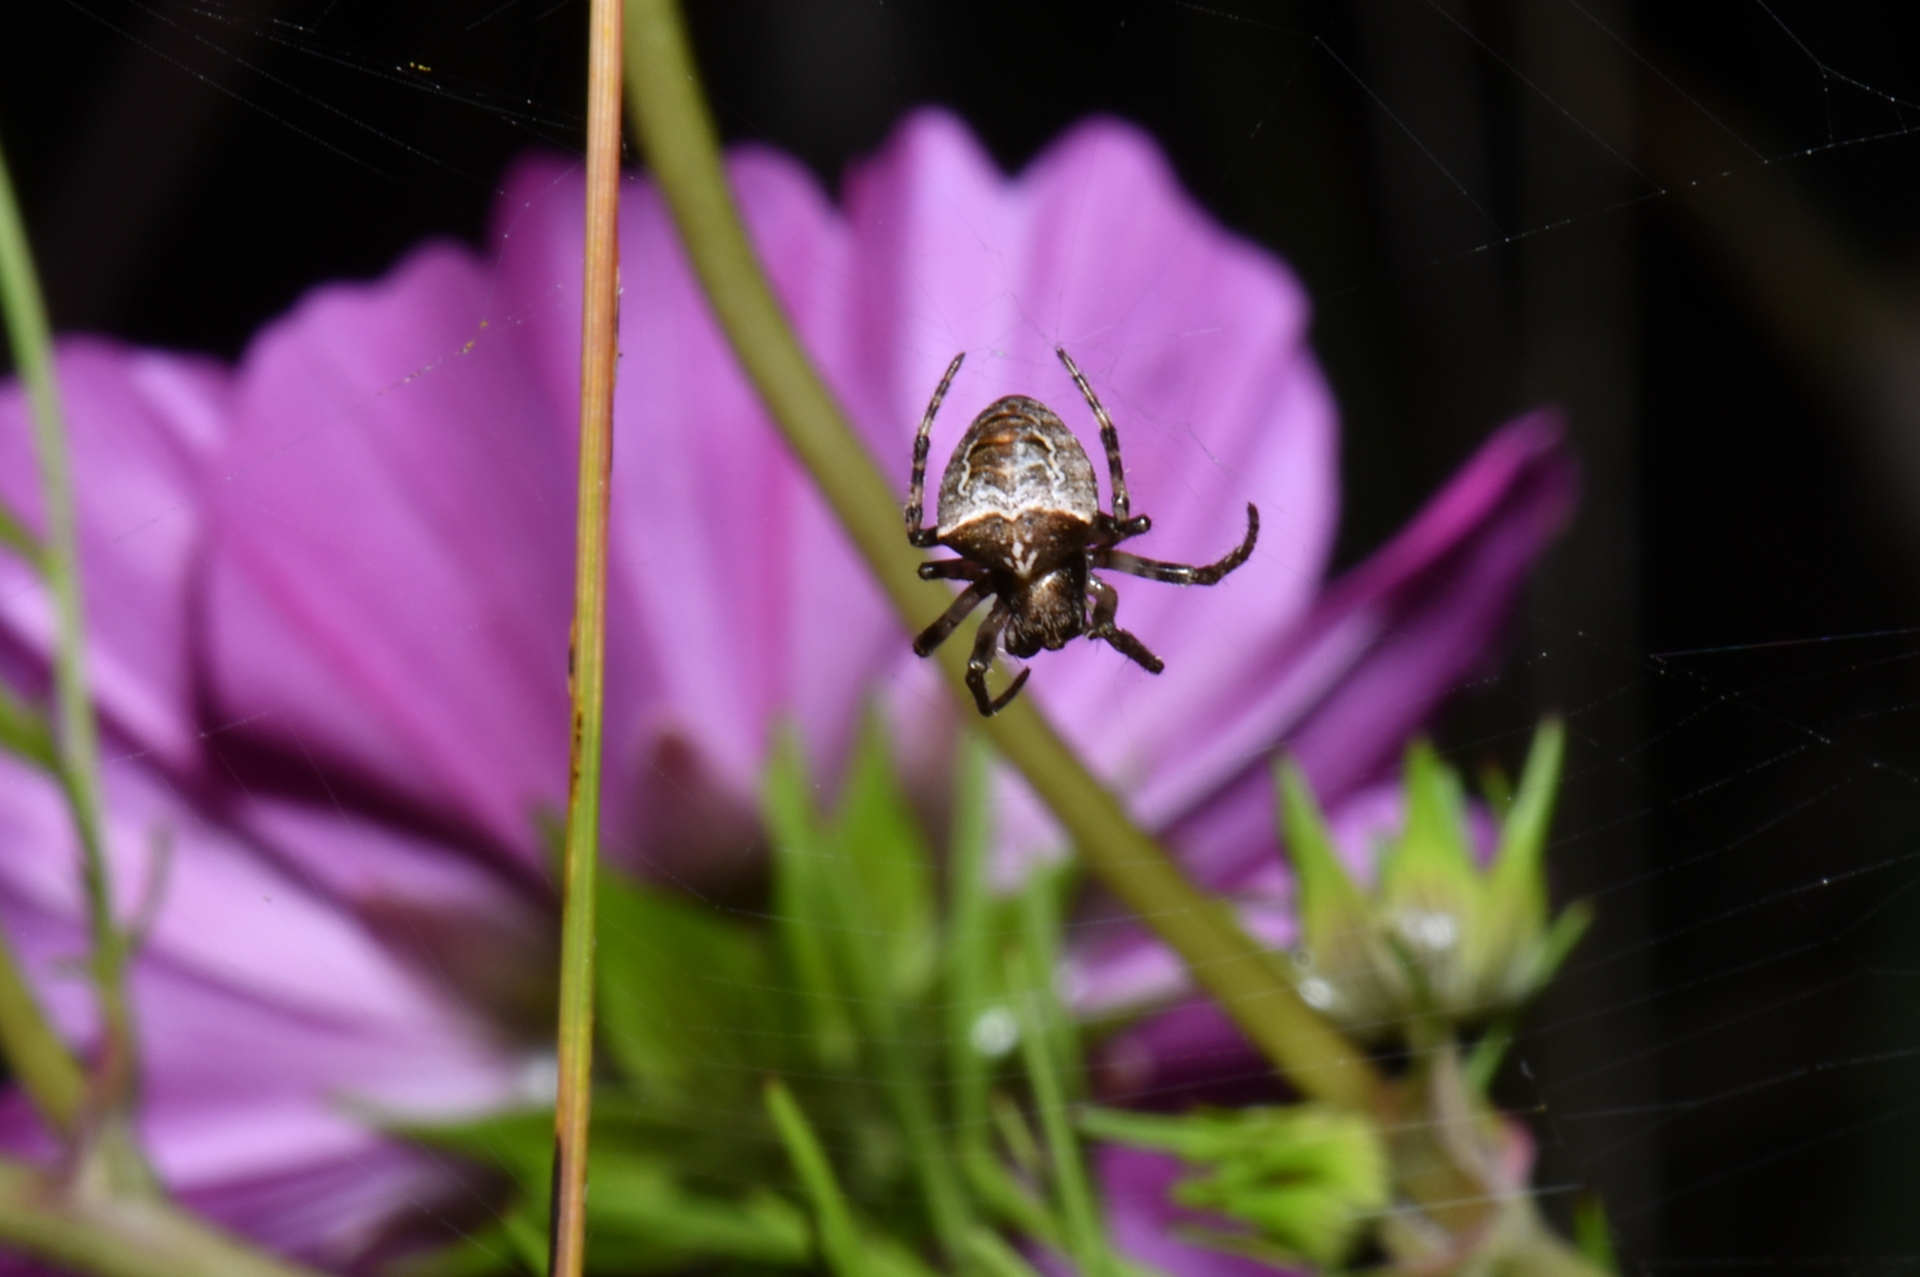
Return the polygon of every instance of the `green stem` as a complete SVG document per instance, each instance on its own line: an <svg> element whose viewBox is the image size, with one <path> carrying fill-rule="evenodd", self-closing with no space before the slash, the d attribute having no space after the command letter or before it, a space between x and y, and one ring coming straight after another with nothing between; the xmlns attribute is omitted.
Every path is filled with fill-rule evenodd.
<svg viewBox="0 0 1920 1277"><path fill-rule="evenodd" d="M4 155L0 155L0 308L4 313L14 363L27 387L45 511L46 534L39 558L52 596L56 623L54 674L56 713L54 739L59 775L69 801L82 851L82 871L93 950L92 963L101 998L104 1043L99 1068L100 1101L112 1120L131 1102L135 1065L132 1017L122 978L126 949L114 919L102 840L98 743L84 660L85 645L76 513L64 419L54 376L49 323ZM52 1119L46 1104L60 1105L58 1096L34 1094L35 1103Z"/></svg>
<svg viewBox="0 0 1920 1277"><path fill-rule="evenodd" d="M717 136L706 109L680 15L673 0L627 0L628 86L636 133L710 303L743 366L780 428L908 627L915 632L951 602L945 589L917 579L918 558L905 541L899 503L802 349L761 271L724 178ZM1278 967L1238 926L1227 910L1192 884L1154 840L1135 827L1116 798L1091 775L1027 698L980 724L981 730L1025 777L1071 835L1091 870L1183 958L1194 976L1305 1095L1358 1108L1372 1103L1380 1078L1365 1054L1304 1005ZM973 703L964 689L965 653L950 643L938 655L967 714Z"/></svg>
<svg viewBox="0 0 1920 1277"><path fill-rule="evenodd" d="M11 1161L0 1161L0 1243L61 1266L108 1277L317 1277L313 1270L262 1254L235 1237L155 1198L110 1198L76 1191L64 1180Z"/></svg>
<svg viewBox="0 0 1920 1277"><path fill-rule="evenodd" d="M564 850L558 1060L549 1269L550 1277L578 1277L584 1268L588 1157L592 1088L595 913L605 673L605 638L614 381L617 364L618 259L617 242L622 38L620 0L592 0L590 19L587 186L583 308L575 605L569 658L572 732L569 800Z"/></svg>

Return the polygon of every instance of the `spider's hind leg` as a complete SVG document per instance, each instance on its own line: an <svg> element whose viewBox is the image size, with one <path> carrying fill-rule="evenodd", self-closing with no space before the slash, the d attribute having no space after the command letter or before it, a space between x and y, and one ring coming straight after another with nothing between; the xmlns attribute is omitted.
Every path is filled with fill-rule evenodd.
<svg viewBox="0 0 1920 1277"><path fill-rule="evenodd" d="M1119 599L1117 588L1097 578L1089 577L1088 590L1094 600L1093 622L1086 633L1087 638L1104 641L1151 673L1158 674L1164 670L1164 662L1131 633L1114 625Z"/></svg>

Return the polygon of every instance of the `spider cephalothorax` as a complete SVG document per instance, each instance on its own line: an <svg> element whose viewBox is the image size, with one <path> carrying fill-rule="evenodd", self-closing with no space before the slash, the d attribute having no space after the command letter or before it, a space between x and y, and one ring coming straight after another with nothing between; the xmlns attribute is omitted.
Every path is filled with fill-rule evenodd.
<svg viewBox="0 0 1920 1277"><path fill-rule="evenodd" d="M910 495L904 512L910 542L917 547L947 546L962 557L921 564L922 579L956 579L969 583L944 614L915 639L914 651L924 657L940 645L973 609L990 597L995 600L975 639L967 680L982 715L993 716L1017 695L1029 673L1025 668L998 698L989 697L985 678L1000 645L1017 658L1060 648L1077 635L1102 640L1157 675L1165 665L1134 636L1114 624L1119 593L1092 572L1102 568L1177 584L1212 585L1246 561L1258 538L1258 511L1249 503L1247 533L1241 544L1213 565L1191 566L1140 558L1113 547L1150 529L1147 516L1132 517L1116 429L1087 381L1062 347L1056 351L1099 423L1112 485L1113 513L1100 511L1095 471L1077 439L1054 412L1033 399L1014 395L997 400L976 417L950 457L941 481L935 528L923 527L924 479L932 423L965 354L955 356L934 394L916 434Z"/></svg>

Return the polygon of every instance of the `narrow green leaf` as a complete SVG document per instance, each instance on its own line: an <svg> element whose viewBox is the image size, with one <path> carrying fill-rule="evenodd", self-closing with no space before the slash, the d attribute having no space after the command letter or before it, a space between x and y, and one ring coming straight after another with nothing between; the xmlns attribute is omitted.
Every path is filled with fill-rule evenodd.
<svg viewBox="0 0 1920 1277"><path fill-rule="evenodd" d="M957 751L953 821L949 859L951 875L946 978L948 1065L952 1099L951 1122L964 1156L984 1154L989 1146L988 1095L995 1065L987 1050L998 1043L986 1039L1004 1037L1011 1013L1000 1007L1000 1020L987 1020L993 1005L996 960L995 907L989 884L992 821L990 753L974 733L962 733Z"/></svg>
<svg viewBox="0 0 1920 1277"><path fill-rule="evenodd" d="M968 1253L985 1277L1040 1277L1039 1273L1016 1250L997 1234L986 1228L976 1228L968 1235Z"/></svg>
<svg viewBox="0 0 1920 1277"><path fill-rule="evenodd" d="M59 761L51 730L44 716L21 700L5 683L0 682L0 747L50 774L58 775Z"/></svg>
<svg viewBox="0 0 1920 1277"><path fill-rule="evenodd" d="M904 1002L925 997L935 977L940 938L934 907L934 882L930 848L894 770L892 753L879 715L869 715L849 772L838 818L840 862L834 866L833 881L853 907L849 921L860 933L842 939L858 949L857 966L874 976L884 976L884 983L871 990Z"/></svg>
<svg viewBox="0 0 1920 1277"><path fill-rule="evenodd" d="M851 768L839 818L821 874L828 910L826 935L837 978L854 994L853 1013L864 1035L861 1047L872 1055L936 1236L949 1261L961 1260L971 1209L941 1127L931 1084L941 1060L934 1023L925 1006L938 965L938 937L934 918L931 856L895 773L878 716L870 718Z"/></svg>
<svg viewBox="0 0 1920 1277"><path fill-rule="evenodd" d="M763 810L773 842L773 882L777 932L790 977L803 993L816 1064L829 1068L851 1067L857 1053L857 1038L848 992L834 959L835 910L833 906L829 838L817 813L805 762L796 737L787 732L776 748L764 783Z"/></svg>
<svg viewBox="0 0 1920 1277"><path fill-rule="evenodd" d="M659 1158L595 1154L590 1160L591 1192L588 1203L588 1258L593 1270L607 1272L678 1269L719 1260L792 1267L807 1265L814 1255L811 1232L805 1213L764 1189L736 1199L691 1190L677 1181L666 1162Z"/></svg>
<svg viewBox="0 0 1920 1277"><path fill-rule="evenodd" d="M968 1185L985 1213L1007 1226L1060 1250L1067 1249L1066 1230L1048 1206L988 1151L962 1153L963 1167Z"/></svg>
<svg viewBox="0 0 1920 1277"><path fill-rule="evenodd" d="M870 1277L858 1228L825 1151L797 1102L778 1078L767 1080L764 1093L766 1106L814 1214L820 1249L835 1277Z"/></svg>
<svg viewBox="0 0 1920 1277"><path fill-rule="evenodd" d="M1081 1273L1090 1277L1112 1277L1112 1264L1098 1202L1084 1163L1067 1102L1068 1085L1059 1059L1052 1053L1057 1036L1045 1021L1049 1015L1058 1015L1046 972L1033 963L1030 948L1025 944L1009 958L1009 986L1018 992L1022 1053L1047 1149L1047 1166L1066 1234L1067 1249ZM1038 909L1021 910L1029 931L1036 917L1043 916Z"/></svg>

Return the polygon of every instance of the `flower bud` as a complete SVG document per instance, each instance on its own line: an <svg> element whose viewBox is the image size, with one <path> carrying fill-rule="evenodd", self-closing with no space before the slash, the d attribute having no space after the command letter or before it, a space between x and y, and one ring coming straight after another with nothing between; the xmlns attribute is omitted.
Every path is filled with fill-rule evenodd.
<svg viewBox="0 0 1920 1277"><path fill-rule="evenodd" d="M1372 888L1356 883L1337 850L1326 820L1298 768L1286 761L1279 769L1285 839L1297 879L1301 941L1294 951L1297 986L1304 1000L1353 1034L1374 1037L1416 1018L1437 1019L1448 1025L1488 1020L1518 1007L1539 990L1590 921L1590 909L1577 903L1550 920L1543 859L1565 739L1559 723L1548 719L1536 734L1519 789L1497 814L1498 834L1492 859L1483 865L1475 852L1474 819L1458 778L1423 741L1409 747L1404 774L1404 827L1398 838L1379 848Z"/></svg>

